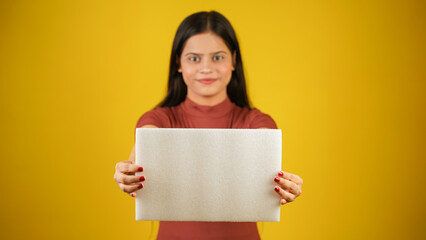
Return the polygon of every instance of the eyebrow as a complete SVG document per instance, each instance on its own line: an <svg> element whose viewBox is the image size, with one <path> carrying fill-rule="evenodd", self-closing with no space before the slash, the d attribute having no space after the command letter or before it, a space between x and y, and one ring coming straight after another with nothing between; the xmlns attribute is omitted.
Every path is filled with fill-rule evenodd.
<svg viewBox="0 0 426 240"><path fill-rule="evenodd" d="M210 55L214 55L220 53L228 54L226 52L226 51L221 50L216 52L210 53ZM190 53L185 54L185 56L190 55L205 55L203 54L192 52L188 52Z"/></svg>

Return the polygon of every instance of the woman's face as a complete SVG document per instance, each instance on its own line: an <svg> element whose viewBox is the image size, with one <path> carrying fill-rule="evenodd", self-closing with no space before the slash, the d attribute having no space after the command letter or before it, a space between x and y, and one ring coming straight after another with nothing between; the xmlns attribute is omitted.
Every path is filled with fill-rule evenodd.
<svg viewBox="0 0 426 240"><path fill-rule="evenodd" d="M187 93L189 99L200 105L215 105L223 101L227 96L226 88L230 81L232 76L232 71L234 70L235 54L232 54L222 39L222 38L212 32L204 32L206 33L197 34L191 37L187 40L181 55L180 64L178 71L182 73L183 78L188 90Z"/></svg>

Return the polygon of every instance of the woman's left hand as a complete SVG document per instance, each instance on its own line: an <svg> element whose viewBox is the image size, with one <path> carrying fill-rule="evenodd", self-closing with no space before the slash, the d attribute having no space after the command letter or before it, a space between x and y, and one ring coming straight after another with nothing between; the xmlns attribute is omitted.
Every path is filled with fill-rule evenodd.
<svg viewBox="0 0 426 240"><path fill-rule="evenodd" d="M275 191L278 193L281 198L280 203L282 205L286 203L294 201L302 192L301 187L302 189L303 180L297 175L289 173L282 171L278 172L278 176L274 178L274 181L279 185L275 187Z"/></svg>

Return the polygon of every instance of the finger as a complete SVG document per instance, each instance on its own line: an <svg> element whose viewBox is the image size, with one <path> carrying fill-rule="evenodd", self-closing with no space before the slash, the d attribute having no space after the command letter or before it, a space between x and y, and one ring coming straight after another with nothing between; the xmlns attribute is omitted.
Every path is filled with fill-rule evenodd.
<svg viewBox="0 0 426 240"><path fill-rule="evenodd" d="M285 199L281 199L280 202L281 205L285 205L283 204L287 203Z"/></svg>
<svg viewBox="0 0 426 240"><path fill-rule="evenodd" d="M293 202L296 197L296 196L289 192L288 192L277 186L276 186L274 190L287 202Z"/></svg>
<svg viewBox="0 0 426 240"><path fill-rule="evenodd" d="M124 173L129 174L133 174L136 172L141 172L143 171L143 167L138 165L131 161L122 161L124 162L119 162L117 165L117 170L118 170Z"/></svg>
<svg viewBox="0 0 426 240"><path fill-rule="evenodd" d="M274 181L280 184L282 188L297 196L299 196L301 193L301 187L295 183L289 180L277 177L276 178L275 176Z"/></svg>
<svg viewBox="0 0 426 240"><path fill-rule="evenodd" d="M303 181L298 175L282 171L281 171L277 174L280 176L286 179L296 183L297 184L301 186L303 183Z"/></svg>
<svg viewBox="0 0 426 240"><path fill-rule="evenodd" d="M130 185L122 184L120 182L119 186L121 190L125 192L131 194L129 193L136 192L138 190L142 189L144 187L142 183L136 184L132 184Z"/></svg>
<svg viewBox="0 0 426 240"><path fill-rule="evenodd" d="M117 183L130 184L146 181L146 177L145 176L141 176L127 175L118 171L115 174L114 179L115 179Z"/></svg>
<svg viewBox="0 0 426 240"><path fill-rule="evenodd" d="M123 161L116 164L116 170L117 170L123 173L128 174L133 174L136 172L141 172L143 171L143 167L132 163L131 161Z"/></svg>

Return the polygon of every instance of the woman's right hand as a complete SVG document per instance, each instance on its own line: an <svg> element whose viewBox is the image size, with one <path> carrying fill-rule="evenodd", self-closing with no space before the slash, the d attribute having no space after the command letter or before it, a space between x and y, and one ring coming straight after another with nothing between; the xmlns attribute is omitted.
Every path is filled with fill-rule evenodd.
<svg viewBox="0 0 426 240"><path fill-rule="evenodd" d="M146 180L145 176L135 176L135 172L143 172L143 167L135 164L135 146L133 146L129 158L129 160L116 163L116 168L114 176L114 179L117 183L120 189L125 192L129 194L130 196L134 197L136 196L136 192L144 187L142 183ZM141 128L158 128L154 125L145 125Z"/></svg>
<svg viewBox="0 0 426 240"><path fill-rule="evenodd" d="M134 163L133 161L127 160L129 161L124 161L116 163L116 168L114 176L114 179L117 183L120 189L125 192L129 194L130 196L135 197L136 195L136 191L141 189L143 188L143 184L141 183L145 181L145 176L135 176L136 171L137 172L143 172L143 167L135 164Z"/></svg>

